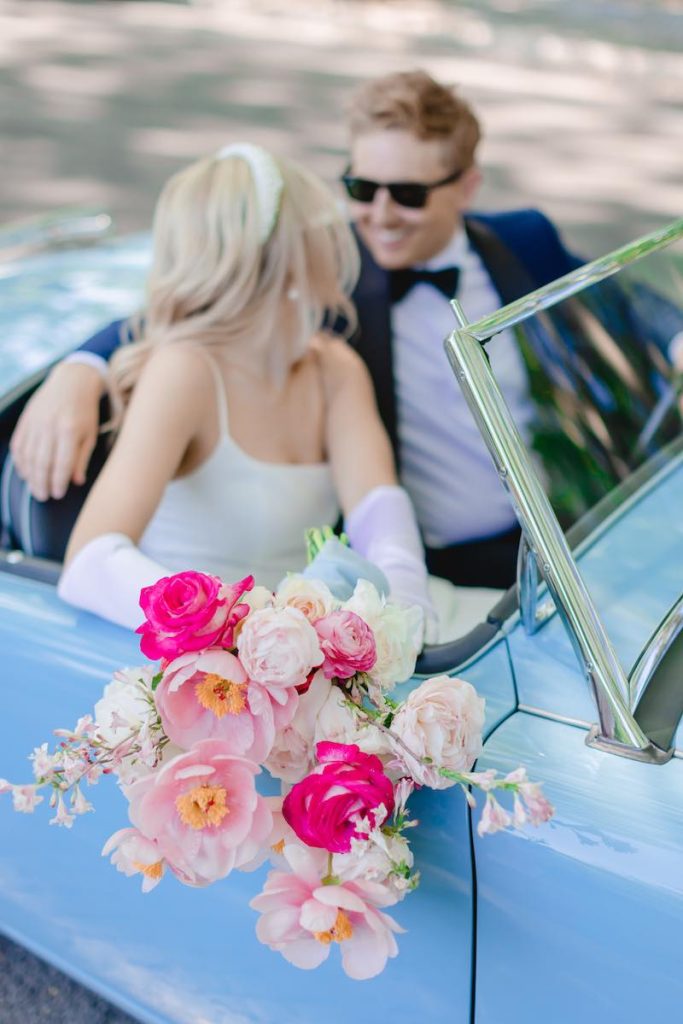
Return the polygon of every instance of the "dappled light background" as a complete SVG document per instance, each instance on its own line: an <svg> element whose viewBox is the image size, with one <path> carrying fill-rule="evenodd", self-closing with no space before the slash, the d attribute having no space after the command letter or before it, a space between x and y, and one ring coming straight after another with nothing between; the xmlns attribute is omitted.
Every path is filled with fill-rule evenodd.
<svg viewBox="0 0 683 1024"><path fill-rule="evenodd" d="M0 143L3 155L0 223L73 204L102 204L124 232L148 227L157 192L167 176L185 163L236 138L245 138L303 158L329 181L343 171L345 144L343 110L346 97L359 79L421 65L441 79L459 84L480 113L486 133L481 155L486 178L479 206L499 209L531 204L540 206L562 225L571 244L593 256L674 219L683 209L683 11L678 0L613 0L609 4L593 0L477 0L470 3L439 0L207 0L193 4L121 0L117 2L48 2L44 0L3 0L0 5Z"/></svg>

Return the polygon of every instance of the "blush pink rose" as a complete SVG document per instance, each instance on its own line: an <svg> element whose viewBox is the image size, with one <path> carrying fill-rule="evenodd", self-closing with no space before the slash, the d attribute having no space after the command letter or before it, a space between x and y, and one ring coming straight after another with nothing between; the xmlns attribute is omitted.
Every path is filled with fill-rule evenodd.
<svg viewBox="0 0 683 1024"><path fill-rule="evenodd" d="M434 788L447 788L457 783L438 773L440 766L455 772L468 772L481 753L485 703L471 684L458 678L441 675L428 679L411 692L394 717L391 730L404 742L405 746L396 746L396 755L404 762L407 772L416 783ZM406 746L416 757L406 754Z"/></svg>
<svg viewBox="0 0 683 1024"><path fill-rule="evenodd" d="M263 892L251 901L250 906L262 914L257 924L257 938L272 949L280 952L287 961L302 969L313 969L326 960L333 946L339 945L344 972L356 981L371 978L383 971L388 958L396 957L398 950L393 933L403 931L394 920L378 908L393 905L398 897L385 885L360 879L339 884L323 885L322 879L326 872L327 856L323 853L292 844L284 846L283 857L287 870L276 870L269 873Z"/></svg>
<svg viewBox="0 0 683 1024"><path fill-rule="evenodd" d="M130 820L140 833L155 844L160 856L171 865L182 880L197 886L209 884L252 860L272 831L272 817L266 801L255 791L254 776L260 770L255 763L232 754L222 741L206 740L197 744L189 751L175 757L156 772L139 780L128 791Z"/></svg>
<svg viewBox="0 0 683 1024"><path fill-rule="evenodd" d="M376 647L373 631L356 613L344 609L332 612L315 622L315 628L324 657L323 672L327 678L349 679L359 672L369 672L376 662Z"/></svg>
<svg viewBox="0 0 683 1024"><path fill-rule="evenodd" d="M259 684L249 681L239 660L232 654L217 647L203 651L184 654L167 665L155 694L155 701L166 735L181 748L186 749L205 739L222 740L232 753L260 763L268 757L274 743L276 730L287 727L296 711L298 698L295 690L287 691L286 705L273 704L267 691Z"/></svg>
<svg viewBox="0 0 683 1024"><path fill-rule="evenodd" d="M382 763L377 756L365 754L354 744L319 742L316 749L319 765L316 770L294 785L283 802L283 815L300 839L309 846L321 848L334 853L350 852L352 839L367 839L372 829L380 827L392 813L394 806L393 785L384 772Z"/></svg>
<svg viewBox="0 0 683 1024"><path fill-rule="evenodd" d="M312 669L322 664L323 657L315 630L301 611L290 607L278 608L265 608L251 613L240 630L238 641L238 648L240 660L249 678L265 686L275 701L282 704L285 700L287 688L300 686L305 683Z"/></svg>
<svg viewBox="0 0 683 1024"><path fill-rule="evenodd" d="M211 646L233 647L235 626L249 613L249 605L238 603L240 597L253 586L254 579L250 576L232 585L226 585L217 577L194 571L187 571L163 578L153 585L142 589L140 596L140 604L147 620L135 631L142 636L140 644L142 652L151 660L175 658L186 652L199 650Z"/></svg>

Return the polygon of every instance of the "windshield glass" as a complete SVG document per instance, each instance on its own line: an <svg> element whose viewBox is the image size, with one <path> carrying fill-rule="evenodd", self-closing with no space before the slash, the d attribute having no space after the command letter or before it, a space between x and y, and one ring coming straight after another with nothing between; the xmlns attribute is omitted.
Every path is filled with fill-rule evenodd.
<svg viewBox="0 0 683 1024"><path fill-rule="evenodd" d="M672 362L683 369L683 242L678 242L625 267L612 276L511 328L523 360L531 401L526 421L517 417L517 426L534 456L554 510L566 530L611 493L610 510L630 492L620 486L633 472L653 459L653 467L660 466L662 450L681 433L681 399L677 397L680 376ZM502 333L485 346L495 373L497 346L504 344ZM506 392L505 382L498 377L502 392Z"/></svg>

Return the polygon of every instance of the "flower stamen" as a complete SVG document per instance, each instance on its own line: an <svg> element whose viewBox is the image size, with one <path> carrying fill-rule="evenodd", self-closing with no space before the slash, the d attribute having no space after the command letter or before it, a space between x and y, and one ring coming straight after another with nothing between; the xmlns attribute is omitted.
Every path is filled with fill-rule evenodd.
<svg viewBox="0 0 683 1024"><path fill-rule="evenodd" d="M314 938L323 945L328 945L332 942L340 943L352 937L353 933L353 927L349 918L343 910L339 909L334 924L331 929L326 931L314 932Z"/></svg>
<svg viewBox="0 0 683 1024"><path fill-rule="evenodd" d="M175 803L179 815L183 823L191 828L198 830L219 825L229 812L226 801L227 797L226 790L221 787L201 785L176 798Z"/></svg>
<svg viewBox="0 0 683 1024"><path fill-rule="evenodd" d="M247 683L240 684L213 673L208 673L195 686L195 695L201 706L210 711L219 719L227 714L238 715L244 711L247 703L246 693L247 689Z"/></svg>
<svg viewBox="0 0 683 1024"><path fill-rule="evenodd" d="M132 864L134 868L146 877L150 879L157 880L161 878L163 874L163 860L158 861L150 864L148 864L138 861L133 861Z"/></svg>

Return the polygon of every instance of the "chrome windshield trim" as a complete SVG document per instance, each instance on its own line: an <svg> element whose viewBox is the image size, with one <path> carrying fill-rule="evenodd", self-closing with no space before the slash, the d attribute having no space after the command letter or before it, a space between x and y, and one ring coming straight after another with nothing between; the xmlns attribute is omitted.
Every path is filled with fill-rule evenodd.
<svg viewBox="0 0 683 1024"><path fill-rule="evenodd" d="M583 265L570 273L532 292L468 326L468 333L478 341L484 344L501 331L512 327L584 289L616 273L623 267L670 244L683 237L683 217L663 228L628 244L605 256ZM454 310L458 300L453 300Z"/></svg>
<svg viewBox="0 0 683 1024"><path fill-rule="evenodd" d="M556 606L595 698L600 726L594 731L592 742L621 755L661 763L663 751L651 742L632 714L629 697L629 683L579 570L485 356L482 344L494 334L513 325L614 273L619 269L683 236L683 217L669 226L587 265L483 319L471 326L457 300L450 302L459 326L444 342L447 356L503 483L507 489L527 543ZM526 594L527 610L533 603Z"/></svg>
<svg viewBox="0 0 683 1024"><path fill-rule="evenodd" d="M524 704L519 704L516 710L522 713L526 713L543 719L563 724L589 732L593 727L588 721L557 713L546 709ZM678 759L683 759L683 748L674 747L670 752L671 758Z"/></svg>
<svg viewBox="0 0 683 1024"><path fill-rule="evenodd" d="M512 419L480 343L470 334L464 313L455 299L452 304L462 325L446 341L447 355L483 437L495 462L500 478L510 494L515 512L546 583L595 695L601 728L606 735L632 747L645 748L649 742L631 715L627 704L628 682L571 554L561 529L535 471L525 445Z"/></svg>
<svg viewBox="0 0 683 1024"><path fill-rule="evenodd" d="M576 718L551 711L531 705L519 704L517 710L531 715L564 724L581 729L587 732L591 729L592 723L585 720Z"/></svg>

